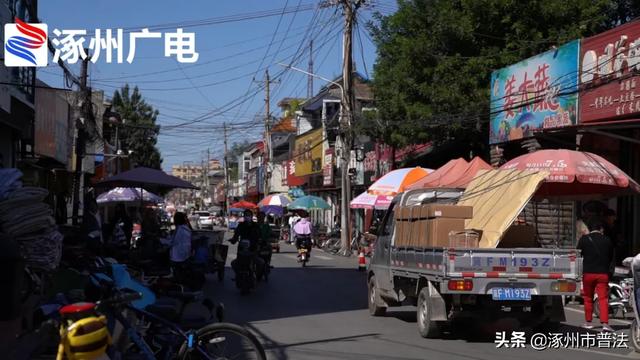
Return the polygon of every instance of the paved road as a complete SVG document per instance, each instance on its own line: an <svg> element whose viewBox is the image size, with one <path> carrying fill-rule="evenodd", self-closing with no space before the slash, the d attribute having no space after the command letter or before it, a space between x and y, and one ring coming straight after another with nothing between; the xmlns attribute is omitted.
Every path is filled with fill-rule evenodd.
<svg viewBox="0 0 640 360"><path fill-rule="evenodd" d="M566 359L640 358L629 349L561 350L506 349L496 348L495 335L478 336L478 329L463 323L453 335L449 335L444 339L422 339L417 332L415 310L411 307L394 308L384 317L378 318L370 317L367 310L365 273L356 271L356 259L337 257L316 250L312 253L310 266L302 269L296 261L295 248L285 244L280 254L274 254L273 261L274 268L268 283L260 283L257 289L248 296L241 296L231 280L233 275L229 268L224 283L219 283L211 277L206 289L209 295L225 304L227 320L248 326L259 336L266 348L270 359L387 359L391 360L428 359L494 360L505 359ZM583 320L580 308L572 307L566 311L569 321L563 327L563 331L571 332L582 331L577 325ZM628 322L617 321L612 323L619 333L627 332ZM230 260L235 253L235 248L230 248Z"/></svg>

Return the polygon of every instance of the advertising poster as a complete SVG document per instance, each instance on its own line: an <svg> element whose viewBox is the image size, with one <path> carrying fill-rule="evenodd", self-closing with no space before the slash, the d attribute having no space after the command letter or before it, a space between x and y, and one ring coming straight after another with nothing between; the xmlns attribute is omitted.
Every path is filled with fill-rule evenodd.
<svg viewBox="0 0 640 360"><path fill-rule="evenodd" d="M538 55L505 68L494 71L491 76L490 131L490 143L494 144L533 136L534 132L549 129L576 125L577 117L578 98L577 91L578 86L579 40L575 40L560 47Z"/></svg>

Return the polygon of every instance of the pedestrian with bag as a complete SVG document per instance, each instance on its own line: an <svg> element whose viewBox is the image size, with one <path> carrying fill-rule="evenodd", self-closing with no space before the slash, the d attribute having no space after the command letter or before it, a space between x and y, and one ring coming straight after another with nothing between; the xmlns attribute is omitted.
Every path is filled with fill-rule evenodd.
<svg viewBox="0 0 640 360"><path fill-rule="evenodd" d="M586 323L582 326L588 329L592 329L593 306L594 306L593 300L594 292L598 295L598 302L600 313L600 320L603 331L613 331L608 324L609 317L608 308L608 287L610 267L613 255L613 245L610 239L603 234L603 224L600 219L593 217L586 222L590 232L582 236L578 242L577 249L581 250L583 261L583 293L585 317Z"/></svg>

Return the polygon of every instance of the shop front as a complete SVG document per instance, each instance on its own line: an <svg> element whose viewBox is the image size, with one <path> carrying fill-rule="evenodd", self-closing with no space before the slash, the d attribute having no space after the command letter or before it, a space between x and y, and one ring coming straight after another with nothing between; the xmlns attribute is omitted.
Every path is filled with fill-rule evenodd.
<svg viewBox="0 0 640 360"><path fill-rule="evenodd" d="M640 21L634 21L595 36L574 41L516 64L494 71L491 82L491 110L490 143L492 147L492 164L496 166L523 154L541 149L569 149L589 152L603 157L636 180L640 179L640 78L637 74L640 64L635 53L640 35ZM537 209L525 209L525 215L541 211L549 215L548 223L541 225L563 239L561 245L574 247L577 240L574 223L579 219L597 212L605 221L611 221L608 231L618 243L616 254L618 260L640 251L640 195L612 198L602 194L580 202L562 203L542 202Z"/></svg>
<svg viewBox="0 0 640 360"><path fill-rule="evenodd" d="M637 56L637 45L640 40L640 21L634 21L597 35L582 40L580 55L580 114L578 142L581 150L595 153L610 161L636 180L640 179L640 77L638 73L640 66ZM617 259L640 252L640 224L637 220L640 216L640 195L620 197L608 200L604 205L616 212L617 222L614 226L619 245Z"/></svg>

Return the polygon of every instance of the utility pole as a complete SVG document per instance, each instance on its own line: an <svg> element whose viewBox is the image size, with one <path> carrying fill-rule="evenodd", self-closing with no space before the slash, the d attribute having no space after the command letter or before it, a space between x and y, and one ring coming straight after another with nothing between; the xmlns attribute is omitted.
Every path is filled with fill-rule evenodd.
<svg viewBox="0 0 640 360"><path fill-rule="evenodd" d="M352 135L351 123L353 119L354 104L353 83L352 72L353 74L352 47L352 32L355 20L356 11L364 2L364 0L339 0L342 5L345 18L345 24L343 38L343 89L341 103L340 134L340 138L342 146L341 163L341 242L343 251L350 251L350 225L351 225L349 208L351 193L351 187L348 170L349 170Z"/></svg>
<svg viewBox="0 0 640 360"><path fill-rule="evenodd" d="M82 62L80 80L80 107L79 115L75 120L77 132L76 144L75 175L74 173L73 194L72 225L79 225L79 210L81 199L81 194L80 187L82 180L82 164L85 151L85 129L86 123L92 119L91 95L91 91L87 86L88 69L89 55ZM88 54L88 49L84 51Z"/></svg>
<svg viewBox="0 0 640 360"><path fill-rule="evenodd" d="M308 72L309 74L313 74L313 40L310 40L309 47L309 55ZM311 99L313 96L313 77L312 75L308 75L307 92L307 99Z"/></svg>
<svg viewBox="0 0 640 360"><path fill-rule="evenodd" d="M227 216L229 213L229 198L230 180L228 162L228 151L227 132L226 121L223 125L224 133L224 164L225 186L225 209Z"/></svg>
<svg viewBox="0 0 640 360"><path fill-rule="evenodd" d="M270 173L272 157L271 135L270 132L270 85L277 82L270 79L268 68L265 72L265 90L266 96L265 100L266 104L265 127L265 138L264 145L265 143L264 156L264 170L263 175L264 181L264 194L265 196L269 194Z"/></svg>
<svg viewBox="0 0 640 360"><path fill-rule="evenodd" d="M205 182L206 186L206 191L207 197L211 198L209 197L211 196L210 187L210 180L209 176L210 168L210 148L207 148L207 155L206 172L205 176L206 176Z"/></svg>

